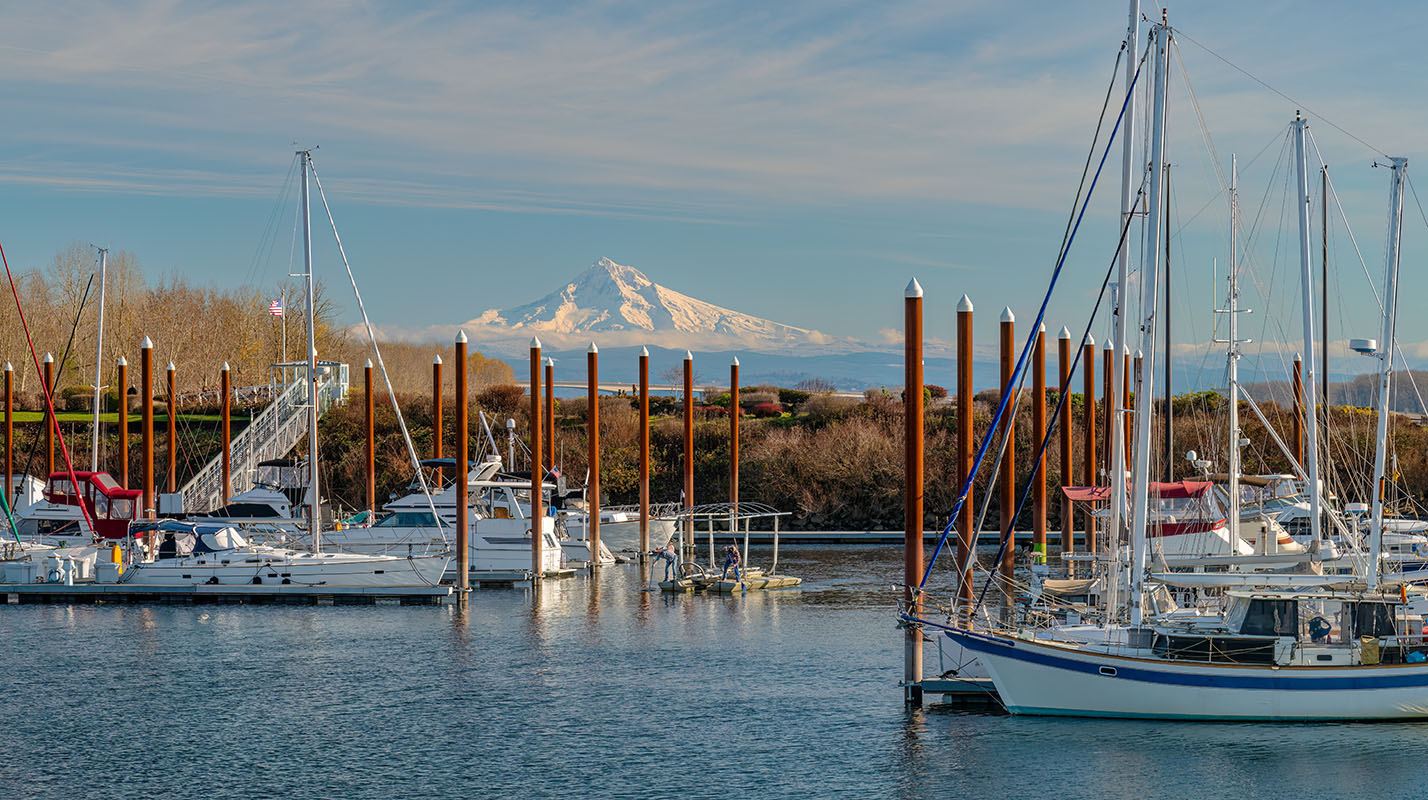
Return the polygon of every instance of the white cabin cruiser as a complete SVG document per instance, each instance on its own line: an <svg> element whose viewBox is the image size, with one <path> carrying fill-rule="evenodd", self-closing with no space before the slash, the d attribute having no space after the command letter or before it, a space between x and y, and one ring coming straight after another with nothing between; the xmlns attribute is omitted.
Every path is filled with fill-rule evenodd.
<svg viewBox="0 0 1428 800"><path fill-rule="evenodd" d="M501 465L497 459L476 464L467 475L470 572L474 573L528 571L531 567L531 525L520 499L520 485L491 480ZM457 485L454 481L437 494L427 495L419 490L385 505L386 515L366 527L347 527L322 533L324 544L347 552L406 556L451 549L454 545ZM550 572L562 569L563 557L554 517L541 517L543 571ZM452 459L434 459L421 462L422 466L454 471L456 465ZM438 525L432 514L433 506L442 523Z"/></svg>

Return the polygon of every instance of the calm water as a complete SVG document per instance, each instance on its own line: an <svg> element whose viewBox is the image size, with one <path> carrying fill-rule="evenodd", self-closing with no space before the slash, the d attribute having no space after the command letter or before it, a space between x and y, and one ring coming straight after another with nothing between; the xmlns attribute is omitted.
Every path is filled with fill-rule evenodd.
<svg viewBox="0 0 1428 800"><path fill-rule="evenodd" d="M1428 788L1428 725L1227 725L1015 718L935 706L905 713L898 687L901 648L886 598L902 562L898 548L785 548L781 567L809 579L801 590L733 598L642 594L637 567L609 568L595 584L582 577L550 583L540 591L480 591L464 613L452 607L11 606L0 608L8 691L0 718L0 797L675 797L1192 797L1424 796Z"/></svg>

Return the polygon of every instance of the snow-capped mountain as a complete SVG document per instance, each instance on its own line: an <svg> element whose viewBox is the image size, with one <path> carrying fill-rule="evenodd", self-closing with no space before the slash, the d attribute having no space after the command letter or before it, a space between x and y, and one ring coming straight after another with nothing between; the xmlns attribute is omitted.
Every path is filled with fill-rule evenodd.
<svg viewBox="0 0 1428 800"><path fill-rule="evenodd" d="M476 341L520 335L524 340L535 334L547 347L566 348L582 346L591 339L614 346L648 344L695 349L742 349L760 351L785 351L791 347L810 348L825 352L858 348L854 340L833 338L820 332L758 318L697 299L657 284L637 269L603 258L562 287L531 303L504 310L490 309L466 324Z"/></svg>

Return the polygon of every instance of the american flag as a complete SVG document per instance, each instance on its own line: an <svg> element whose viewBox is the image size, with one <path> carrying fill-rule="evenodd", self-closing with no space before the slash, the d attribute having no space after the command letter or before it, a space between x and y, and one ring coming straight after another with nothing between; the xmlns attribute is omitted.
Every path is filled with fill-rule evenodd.
<svg viewBox="0 0 1428 800"><path fill-rule="evenodd" d="M281 317L284 315L284 311L282 303L280 299L273 299L268 308L270 315L277 317Z"/></svg>

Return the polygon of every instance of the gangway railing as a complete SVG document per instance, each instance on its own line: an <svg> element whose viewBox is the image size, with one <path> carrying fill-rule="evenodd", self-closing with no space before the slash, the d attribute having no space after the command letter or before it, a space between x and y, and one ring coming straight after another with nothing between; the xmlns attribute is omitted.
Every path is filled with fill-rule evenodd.
<svg viewBox="0 0 1428 800"><path fill-rule="evenodd" d="M280 373L282 380L273 382L273 400L230 442L231 466L230 482L232 493L237 494L254 488L259 462L284 457L306 436L308 399L305 363L299 365L283 364ZM185 513L203 513L222 506L228 498L223 497L222 474L222 456L221 452L181 488L182 506ZM337 362L318 361L317 397L319 417L333 405L344 400L348 387L348 366Z"/></svg>

